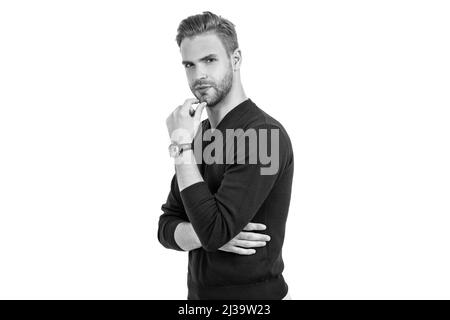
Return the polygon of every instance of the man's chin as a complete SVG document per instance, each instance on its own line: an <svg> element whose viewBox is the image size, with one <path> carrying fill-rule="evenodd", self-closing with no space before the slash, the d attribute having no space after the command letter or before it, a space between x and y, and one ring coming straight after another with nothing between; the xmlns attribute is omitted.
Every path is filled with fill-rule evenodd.
<svg viewBox="0 0 450 320"><path fill-rule="evenodd" d="M206 98L208 97L204 95L201 95L199 96L194 93L194 96L199 100L199 104L200 103L206 102L208 107L210 100L211 99Z"/></svg>
<svg viewBox="0 0 450 320"><path fill-rule="evenodd" d="M194 96L199 100L199 104L200 103L206 102L207 105L205 106L210 107L214 107L219 101L215 95L211 95L207 94L198 96L198 95L194 93Z"/></svg>
<svg viewBox="0 0 450 320"><path fill-rule="evenodd" d="M213 96L206 96L202 97L203 101L205 101L207 103L207 107L213 107L217 105L222 99L219 97L215 95ZM200 101L202 101L201 99Z"/></svg>
<svg viewBox="0 0 450 320"><path fill-rule="evenodd" d="M213 101L214 100L207 97L203 96L199 98L199 102L201 103L206 102L206 107L212 107L217 104Z"/></svg>

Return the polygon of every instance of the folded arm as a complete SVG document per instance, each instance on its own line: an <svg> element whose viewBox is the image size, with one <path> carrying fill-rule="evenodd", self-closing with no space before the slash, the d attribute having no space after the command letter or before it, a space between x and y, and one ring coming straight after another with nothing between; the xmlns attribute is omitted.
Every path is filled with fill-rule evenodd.
<svg viewBox="0 0 450 320"><path fill-rule="evenodd" d="M158 239L163 246L170 249L181 251L191 251L202 247L201 243L192 225L189 221L182 204L178 191L177 182L174 175L171 184L171 190L166 202L162 207L164 213L160 216L158 232ZM219 250L242 255L250 255L256 252L253 248L263 247L270 238L270 236L256 232L267 229L265 225L256 223L249 223L238 235L220 248Z"/></svg>
<svg viewBox="0 0 450 320"><path fill-rule="evenodd" d="M270 237L267 235L250 231L259 231L267 229L265 225L257 223L250 223L237 235L218 250L243 255L250 255L256 253L255 248L266 246L266 242L270 241ZM191 251L202 247L201 243L193 228L192 224L187 222L180 222L176 228L174 237L179 247L185 251Z"/></svg>
<svg viewBox="0 0 450 320"><path fill-rule="evenodd" d="M236 237L253 218L271 191L280 173L266 175L262 173L263 166L259 160L256 164L250 164L249 159L251 154L258 150L246 150L244 155L234 153L234 163L226 165L226 169L220 186L216 194L211 193L207 184L201 177L196 164L182 163L176 165L176 174L180 189L180 195L187 215L204 249L208 251L216 251ZM277 153L278 166L282 167L286 164L288 148L285 138L277 135L278 139L275 144L269 134L267 150Z"/></svg>

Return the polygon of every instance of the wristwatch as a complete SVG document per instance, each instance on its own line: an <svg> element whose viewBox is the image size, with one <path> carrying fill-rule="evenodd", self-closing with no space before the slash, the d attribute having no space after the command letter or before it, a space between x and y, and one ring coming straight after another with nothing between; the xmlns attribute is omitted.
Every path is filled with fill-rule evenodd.
<svg viewBox="0 0 450 320"><path fill-rule="evenodd" d="M169 153L172 158L175 158L179 156L182 152L186 150L193 149L193 143L187 143L179 144L175 142L172 142L169 146Z"/></svg>

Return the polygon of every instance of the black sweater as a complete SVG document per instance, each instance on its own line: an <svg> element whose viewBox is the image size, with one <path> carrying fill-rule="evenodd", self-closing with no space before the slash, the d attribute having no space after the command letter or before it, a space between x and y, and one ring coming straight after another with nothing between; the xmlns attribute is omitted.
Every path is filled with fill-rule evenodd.
<svg viewBox="0 0 450 320"><path fill-rule="evenodd" d="M218 163L208 164L202 163L198 165L204 181L195 183L179 192L176 175L172 179L170 191L166 203L162 205L163 212L159 221L158 238L161 244L167 248L183 251L174 240L175 227L181 222L188 221L192 223L194 229L203 247L189 252L188 277L188 299L281 299L286 295L288 288L282 274L284 267L282 256L282 246L284 241L286 220L289 208L294 167L292 146L287 133L281 124L256 106L251 99L247 99L226 114L215 129L223 133L224 141L223 164ZM238 163L237 157L242 159L242 155L227 147L225 141L226 129L240 129L245 131L250 128L257 129L267 129L268 137L268 150L264 153L269 155L273 148L271 142L271 129L279 129L279 168L276 174L262 175L260 170L271 166L265 162L261 162L259 158L256 164L250 161L248 147L245 153L245 164ZM265 247L256 248L256 253L252 255L241 255L217 250L238 234L249 222L262 223L268 227L262 232L272 237ZM201 124L199 134L210 128L209 120L205 119ZM233 152L234 163L226 163L225 158L226 152ZM202 145L203 150L212 141L204 141Z"/></svg>

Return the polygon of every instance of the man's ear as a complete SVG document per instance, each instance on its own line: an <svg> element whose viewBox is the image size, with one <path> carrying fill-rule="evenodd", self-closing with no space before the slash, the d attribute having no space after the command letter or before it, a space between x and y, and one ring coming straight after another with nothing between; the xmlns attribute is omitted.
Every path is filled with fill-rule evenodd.
<svg viewBox="0 0 450 320"><path fill-rule="evenodd" d="M241 65L242 59L241 51L238 47L233 53L231 58L232 60L233 70L235 71L239 70Z"/></svg>

